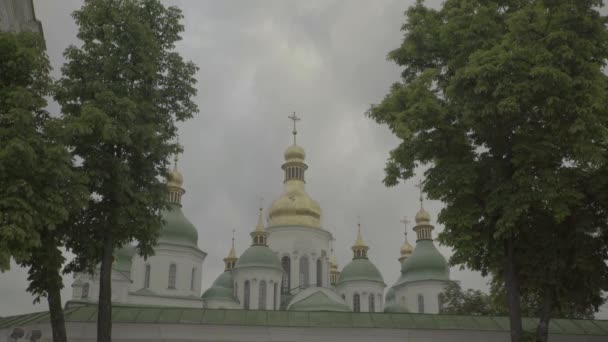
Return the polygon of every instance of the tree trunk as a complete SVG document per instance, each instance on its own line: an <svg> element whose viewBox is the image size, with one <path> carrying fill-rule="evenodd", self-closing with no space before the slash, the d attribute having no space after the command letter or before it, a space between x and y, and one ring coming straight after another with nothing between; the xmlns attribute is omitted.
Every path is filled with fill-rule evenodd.
<svg viewBox="0 0 608 342"><path fill-rule="evenodd" d="M47 297L49 308L53 339L53 342L67 342L67 337L64 317L64 313L61 301L60 287L53 283L48 290Z"/></svg>
<svg viewBox="0 0 608 342"><path fill-rule="evenodd" d="M505 253L505 281L509 311L511 335L511 342L521 342L523 333L521 314L520 291L514 252L514 238L512 233L504 243Z"/></svg>
<svg viewBox="0 0 608 342"><path fill-rule="evenodd" d="M112 238L108 233L104 239L100 273L100 282L98 308L97 331L97 342L111 342L111 330L112 326L111 317L111 274L113 245Z"/></svg>
<svg viewBox="0 0 608 342"><path fill-rule="evenodd" d="M544 294L540 313L540 317L539 323L537 329L537 333L536 342L548 342L548 331L549 325L553 304L553 298L547 289L547 293Z"/></svg>

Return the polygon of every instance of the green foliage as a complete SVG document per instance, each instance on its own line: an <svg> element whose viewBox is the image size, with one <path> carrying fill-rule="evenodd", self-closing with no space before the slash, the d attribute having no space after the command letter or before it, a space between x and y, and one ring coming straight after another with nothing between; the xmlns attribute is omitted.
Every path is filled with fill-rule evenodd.
<svg viewBox="0 0 608 342"><path fill-rule="evenodd" d="M503 316L508 315L509 310L507 305L506 294L504 287L504 283L494 280L491 284L491 288L489 294L482 291L469 289L463 290L457 282L451 282L443 294L444 303L441 314L469 315L490 316ZM524 291L521 300L523 317L538 317L542 300L541 302L538 294ZM580 319L593 319L594 315L593 307L585 307L582 311L575 307L563 307L556 311L553 316L557 318Z"/></svg>
<svg viewBox="0 0 608 342"><path fill-rule="evenodd" d="M174 142L176 135L175 122L190 118L198 109L191 99L196 93L193 76L197 69L191 62L185 62L173 49L184 28L179 22L182 17L180 10L174 7L165 8L158 0L107 1L86 1L84 6L73 15L79 27L78 37L82 42L81 47L71 46L64 53L67 62L62 69L63 75L58 84L56 99L61 104L70 138L68 142L75 156L82 160L81 169L90 179L92 195L86 209L75 223L79 228L79 235L70 246L75 250L76 258L72 266L77 269L91 268L101 261L102 241L110 234L116 248L137 239L140 253L147 255L151 253L161 224L160 210L165 207L166 188L162 180L165 173L169 156L178 152L180 148Z"/></svg>
<svg viewBox="0 0 608 342"><path fill-rule="evenodd" d="M51 118L44 109L47 103L44 97L51 94L50 66L44 48L42 37L34 33L0 33L0 214L0 270L8 269L11 257L24 266L35 266L43 264L46 258L39 258L34 254L45 248L45 244L61 235L62 224L82 205L85 194L84 181L81 176L73 172L71 155L59 141L60 137L57 120ZM43 294L45 286L39 284L40 279L32 279L29 290L36 294ZM54 247L61 244L61 237L58 243L53 243Z"/></svg>
<svg viewBox="0 0 608 342"><path fill-rule="evenodd" d="M451 261L485 273L492 272L505 282L505 241L513 241L517 278L524 292L536 294L553 305L552 311L575 306L580 313L603 302L601 291L608 289L608 269L604 261L608 258L608 216L606 199L608 118L607 76L601 71L608 56L607 19L596 10L603 3L598 0L512 0L508 1L446 0L440 10L429 9L420 1L406 11L407 21L402 28L405 34L402 46L389 53L389 59L403 67L402 82L396 83L380 104L371 106L367 114L379 123L386 124L402 143L391 152L387 163L385 183L390 186L413 176L416 166L426 166L424 190L430 197L446 204L437 220L446 227L438 239L455 250Z"/></svg>

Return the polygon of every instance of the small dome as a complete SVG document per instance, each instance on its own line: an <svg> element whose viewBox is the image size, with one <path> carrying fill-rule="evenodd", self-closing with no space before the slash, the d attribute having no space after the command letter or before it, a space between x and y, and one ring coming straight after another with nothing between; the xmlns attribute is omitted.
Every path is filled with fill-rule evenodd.
<svg viewBox="0 0 608 342"><path fill-rule="evenodd" d="M285 160L288 161L300 161L300 162L304 161L305 157L305 152L303 148L299 146L294 144L287 148L284 154Z"/></svg>
<svg viewBox="0 0 608 342"><path fill-rule="evenodd" d="M132 259L135 254L136 250L134 246L130 245L125 245L121 248L115 249L113 253L113 268L120 271L127 272L131 272Z"/></svg>
<svg viewBox="0 0 608 342"><path fill-rule="evenodd" d="M330 289L321 287L309 287L295 295L291 300L287 308L288 311L293 311L338 312L350 312L351 310L340 296Z"/></svg>
<svg viewBox="0 0 608 342"><path fill-rule="evenodd" d="M334 255L332 254L329 259L329 263L331 271L332 270L337 270L338 268L338 264L336 259Z"/></svg>
<svg viewBox="0 0 608 342"><path fill-rule="evenodd" d="M204 292L201 298L209 300L212 299L224 299L236 301L234 296L232 271L225 271L214 281L211 287Z"/></svg>
<svg viewBox="0 0 608 342"><path fill-rule="evenodd" d="M164 222L162 226L158 240L159 243L167 243L185 245L198 248L198 232L194 225L187 219L183 213L180 205L176 204L170 204L168 209L162 211L162 217Z"/></svg>
<svg viewBox="0 0 608 342"><path fill-rule="evenodd" d="M247 249L243 252L236 263L235 268L256 267L274 268L283 271L280 261L278 257L271 249L266 246L260 245L252 245Z"/></svg>
<svg viewBox="0 0 608 342"><path fill-rule="evenodd" d="M180 188L184 185L183 184L184 179L182 174L177 170L176 166L173 171L172 171L167 174L167 186L169 187L173 187Z"/></svg>
<svg viewBox="0 0 608 342"><path fill-rule="evenodd" d="M375 265L368 259L361 258L359 259L354 259L348 264L344 268L340 274L337 284L344 282L351 281L363 280L374 281L384 283L383 278L381 274Z"/></svg>
<svg viewBox="0 0 608 342"><path fill-rule="evenodd" d="M415 220L417 225L429 225L431 220L430 214L423 208L421 208L417 213L415 216Z"/></svg>
<svg viewBox="0 0 608 342"><path fill-rule="evenodd" d="M398 285L409 282L424 280L440 280L445 281L449 280L449 267L445 258L437 249L431 240L422 240L417 243L412 255L407 258L403 263L401 271L401 276L395 285Z"/></svg>
<svg viewBox="0 0 608 342"><path fill-rule="evenodd" d="M411 244L406 240L401 247L400 252L400 253L402 257L406 257L410 255L413 251L413 248Z"/></svg>

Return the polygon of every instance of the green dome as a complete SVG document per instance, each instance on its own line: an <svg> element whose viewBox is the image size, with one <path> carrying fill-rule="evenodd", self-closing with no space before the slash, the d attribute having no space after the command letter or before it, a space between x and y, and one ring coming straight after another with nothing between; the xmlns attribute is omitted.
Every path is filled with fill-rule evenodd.
<svg viewBox="0 0 608 342"><path fill-rule="evenodd" d="M417 242L416 246L413 252L403 263L401 271L401 276L395 285L411 282L425 280L432 280L449 281L449 268L445 258L437 249L431 240L422 240Z"/></svg>
<svg viewBox="0 0 608 342"><path fill-rule="evenodd" d="M170 204L168 209L162 211L163 223L158 240L158 242L170 243L189 246L198 248L198 233L194 225L187 219L183 213L180 205L176 204Z"/></svg>
<svg viewBox="0 0 608 342"><path fill-rule="evenodd" d="M112 268L118 271L127 272L131 272L132 259L136 251L135 247L130 245L125 245L121 248L115 249L113 253L113 261Z"/></svg>
<svg viewBox="0 0 608 342"><path fill-rule="evenodd" d="M288 311L313 311L317 312L321 311L326 312L328 311L333 312L350 312L351 310L344 302L344 300L334 292L326 288L318 287L310 287L298 293L291 301L287 308Z"/></svg>
<svg viewBox="0 0 608 342"><path fill-rule="evenodd" d="M381 274L375 265L365 258L361 258L357 259L353 259L349 264L347 264L344 268L340 274L337 284L348 281L354 281L361 280L374 281L379 282L384 284L383 278Z"/></svg>
<svg viewBox="0 0 608 342"><path fill-rule="evenodd" d="M224 299L231 300L237 302L234 296L233 283L232 271L228 270L222 273L213 283L211 287L204 292L201 298L204 299Z"/></svg>
<svg viewBox="0 0 608 342"><path fill-rule="evenodd" d="M259 267L274 268L283 271L279 259L275 253L271 249L266 246L260 245L253 245L246 250L245 250L239 258L235 265L235 268L255 267Z"/></svg>

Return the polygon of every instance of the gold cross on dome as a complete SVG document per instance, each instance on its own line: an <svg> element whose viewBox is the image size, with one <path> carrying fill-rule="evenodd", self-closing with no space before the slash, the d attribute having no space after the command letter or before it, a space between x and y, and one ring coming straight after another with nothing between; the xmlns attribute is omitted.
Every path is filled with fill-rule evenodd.
<svg viewBox="0 0 608 342"><path fill-rule="evenodd" d="M296 143L296 134L297 136L296 122L301 120L301 118L297 117L295 110L292 115L287 118L291 119L293 122L293 130L292 134L294 135L294 146Z"/></svg>

